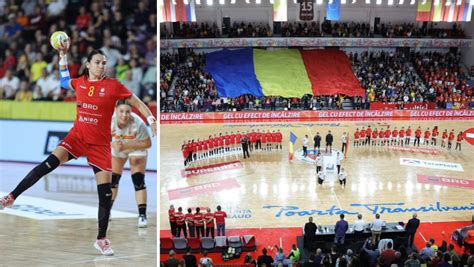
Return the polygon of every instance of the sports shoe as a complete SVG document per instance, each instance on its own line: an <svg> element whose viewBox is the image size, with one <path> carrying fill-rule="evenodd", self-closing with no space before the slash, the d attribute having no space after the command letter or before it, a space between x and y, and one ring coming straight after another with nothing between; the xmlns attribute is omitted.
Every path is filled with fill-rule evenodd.
<svg viewBox="0 0 474 267"><path fill-rule="evenodd" d="M12 194L10 193L9 195L5 196L4 197L0 199L0 210L2 210L6 207L10 208L11 206L12 208L15 199L14 198Z"/></svg>
<svg viewBox="0 0 474 267"><path fill-rule="evenodd" d="M95 241L94 246L98 251L102 254L106 256L110 256L114 255L114 251L110 248L110 242L108 239L104 238L105 239L99 239Z"/></svg>
<svg viewBox="0 0 474 267"><path fill-rule="evenodd" d="M147 220L145 216L141 215L138 218L138 225L137 223L138 228L146 228L147 226Z"/></svg>

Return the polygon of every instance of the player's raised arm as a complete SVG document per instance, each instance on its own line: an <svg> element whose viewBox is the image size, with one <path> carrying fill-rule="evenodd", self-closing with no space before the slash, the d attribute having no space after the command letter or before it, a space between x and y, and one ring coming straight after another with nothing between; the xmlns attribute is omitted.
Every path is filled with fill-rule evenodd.
<svg viewBox="0 0 474 267"><path fill-rule="evenodd" d="M53 33L51 37L50 42L53 48L59 52L59 58L60 56L59 65L59 75L60 83L61 87L68 90L71 88L73 88L71 84L70 76L68 68L67 53L70 46L70 39L66 33L61 31Z"/></svg>
<svg viewBox="0 0 474 267"><path fill-rule="evenodd" d="M155 136L157 132L157 124L156 119L153 115L150 110L137 96L133 94L130 98L127 99L131 105L139 110L141 114L147 118L147 121L150 126L152 131L152 135Z"/></svg>

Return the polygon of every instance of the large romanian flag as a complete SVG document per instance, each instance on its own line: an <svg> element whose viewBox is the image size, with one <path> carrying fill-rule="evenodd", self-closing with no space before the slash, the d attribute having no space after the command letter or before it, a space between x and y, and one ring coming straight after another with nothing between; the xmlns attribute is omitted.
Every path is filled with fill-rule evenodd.
<svg viewBox="0 0 474 267"><path fill-rule="evenodd" d="M309 50L301 51L297 49L283 49L269 50L245 48L232 50L227 49L207 54L205 70L211 74L215 82L219 97L237 97L244 94L250 94L256 96L281 96L287 98L295 97L300 98L306 94L315 95L327 95L342 94L352 96L363 96L364 92L353 72L348 58L343 51L325 50Z"/></svg>

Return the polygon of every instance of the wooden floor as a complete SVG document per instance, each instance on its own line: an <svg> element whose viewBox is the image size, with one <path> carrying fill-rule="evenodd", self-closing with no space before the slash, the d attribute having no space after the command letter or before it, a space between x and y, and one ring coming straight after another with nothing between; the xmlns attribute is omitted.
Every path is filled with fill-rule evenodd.
<svg viewBox="0 0 474 267"><path fill-rule="evenodd" d="M425 207L426 212L418 211L421 221L470 221L474 208L474 198L473 189L424 184L417 183L417 174L445 176L473 181L474 162L473 164L474 147L466 142L462 142L462 152L441 150L438 155L393 151L378 147L353 148L351 144L342 165L348 172L348 183L345 189L334 183L326 183L323 188L316 186L315 166L298 159L288 162L288 142L290 130L299 137L294 148L301 149L303 135L308 134L313 145L312 138L317 131L325 135L330 129L334 135L335 141L334 149L340 149L340 137L343 132L350 132L351 139L355 129L371 125L372 129L388 125L392 128L402 126L416 128L420 125L423 130L438 125L441 131L446 128L455 130L456 134L473 126L472 121L391 121L385 122L258 123L170 125L161 125L160 168L160 229L169 229L167 210L170 204L185 210L189 207L211 207L214 211L216 206L220 205L230 214L226 227L231 228L303 226L310 214L318 224L334 224L338 219L337 209L363 214L365 220L371 222L378 211L383 219L389 222L407 221L412 215L410 208L418 208ZM244 159L241 155L203 161L193 166L204 166L215 163L241 160L243 168L183 178L181 172L184 168L180 148L183 141L198 138L205 139L211 134L252 130L281 130L284 136L283 151L263 152L251 153L250 159ZM235 179L240 186L214 193L212 188L205 193L189 197L170 200L168 190L183 188L182 193L189 193L188 187L227 179ZM456 163L462 164L464 171L460 172L456 171L404 166L400 164L400 157ZM356 219L355 214L346 216L350 223ZM467 206L469 210L460 210L459 206Z"/></svg>
<svg viewBox="0 0 474 267"><path fill-rule="evenodd" d="M108 237L115 252L115 256L109 257L100 255L93 246L97 233L97 194L95 190L95 180L91 169L80 167L60 167L51 174L47 179L43 178L16 200L14 208L0 211L0 266L53 266L156 266L157 260L157 219L156 190L157 186L156 173L148 171L145 178L148 188L148 228L137 229L137 210L134 197L134 191L129 172L125 170L120 185L120 191L112 212L112 219L109 224ZM0 163L0 192L9 192L34 165L30 164L8 163ZM86 218L80 219L63 219L62 212L55 212L54 208L72 214L81 214ZM51 218L43 219L39 217L46 214L52 214ZM52 201L53 208L44 205L50 205Z"/></svg>

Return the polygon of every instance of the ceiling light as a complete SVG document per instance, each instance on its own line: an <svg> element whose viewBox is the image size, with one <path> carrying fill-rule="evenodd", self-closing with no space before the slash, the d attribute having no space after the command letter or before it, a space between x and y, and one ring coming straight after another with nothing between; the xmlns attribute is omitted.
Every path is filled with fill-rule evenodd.
<svg viewBox="0 0 474 267"><path fill-rule="evenodd" d="M212 6L213 4L213 0L207 0L207 5Z"/></svg>
<svg viewBox="0 0 474 267"><path fill-rule="evenodd" d="M381 5L382 4L382 0L376 0L376 5Z"/></svg>
<svg viewBox="0 0 474 267"><path fill-rule="evenodd" d="M348 2L345 0L341 0L341 4L346 4Z"/></svg>
<svg viewBox="0 0 474 267"><path fill-rule="evenodd" d="M394 1L392 0L388 0L388 4L389 6L393 5Z"/></svg>
<svg viewBox="0 0 474 267"><path fill-rule="evenodd" d="M221 5L225 5L225 0L219 0L219 4Z"/></svg>

